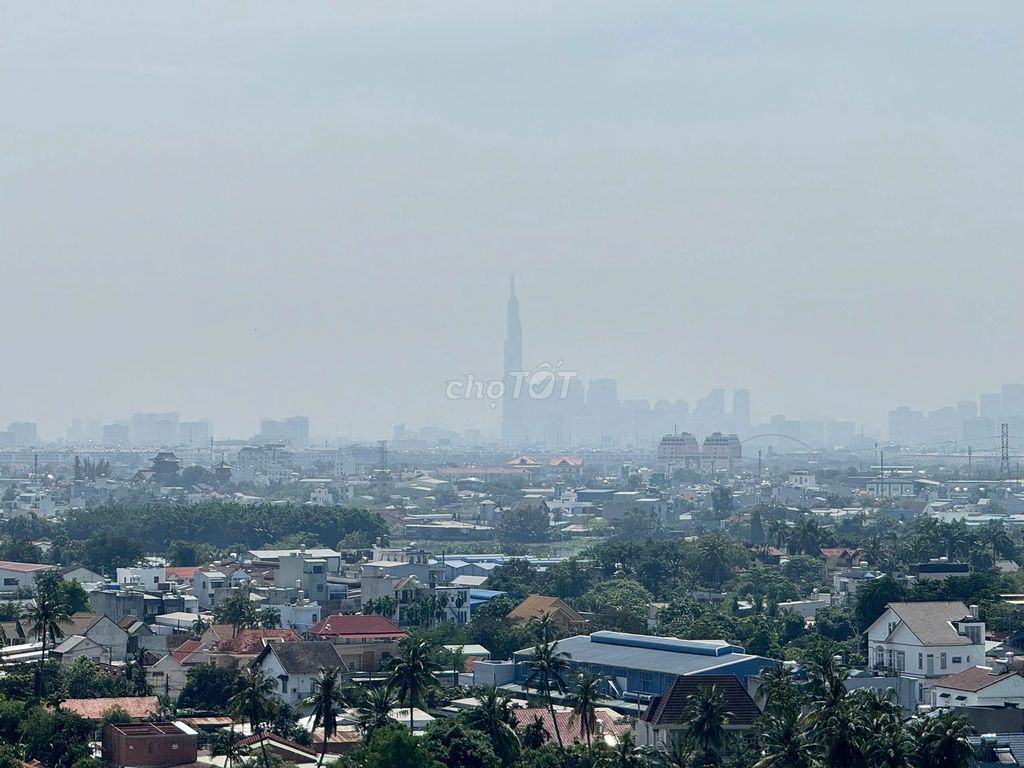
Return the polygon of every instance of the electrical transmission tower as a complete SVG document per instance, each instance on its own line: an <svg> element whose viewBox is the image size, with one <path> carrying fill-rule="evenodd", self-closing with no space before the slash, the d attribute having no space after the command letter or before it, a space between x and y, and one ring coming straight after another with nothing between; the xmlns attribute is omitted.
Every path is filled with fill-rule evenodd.
<svg viewBox="0 0 1024 768"><path fill-rule="evenodd" d="M1000 479L1008 479L1010 475L1009 452L1009 432L1007 423L1001 423L1001 450L1000 473Z"/></svg>

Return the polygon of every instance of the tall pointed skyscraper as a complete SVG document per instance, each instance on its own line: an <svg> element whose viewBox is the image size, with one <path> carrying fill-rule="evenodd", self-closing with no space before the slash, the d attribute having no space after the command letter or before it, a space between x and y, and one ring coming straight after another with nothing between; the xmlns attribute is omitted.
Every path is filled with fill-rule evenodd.
<svg viewBox="0 0 1024 768"><path fill-rule="evenodd" d="M517 389L528 383L522 380L522 332L519 314L519 306L515 291L515 279L513 274L510 278L510 295L507 306L507 326L504 347L504 376L505 388L502 406L502 437L507 441L521 442L525 437L524 422L522 417L525 393L519 392L519 398L515 398Z"/></svg>

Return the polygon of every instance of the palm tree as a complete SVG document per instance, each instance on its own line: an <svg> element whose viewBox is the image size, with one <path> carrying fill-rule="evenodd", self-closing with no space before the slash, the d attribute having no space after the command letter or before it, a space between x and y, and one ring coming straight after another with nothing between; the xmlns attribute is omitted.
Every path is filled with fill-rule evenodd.
<svg viewBox="0 0 1024 768"><path fill-rule="evenodd" d="M321 668L319 675L313 683L314 690L312 695L304 700L303 704L311 707L314 715L312 730L314 733L318 727L323 726L323 741L320 755L317 764L318 768L322 765L326 751L328 740L337 732L337 718L336 707L342 707L346 704L339 686L340 667Z"/></svg>
<svg viewBox="0 0 1024 768"><path fill-rule="evenodd" d="M548 643L555 639L557 630L550 612L543 612L539 618L533 620L533 631L538 640L542 643Z"/></svg>
<svg viewBox="0 0 1024 768"><path fill-rule="evenodd" d="M254 627L258 618L247 589L237 589L213 608L215 619L219 624L230 624L233 628L233 635L237 634L238 630Z"/></svg>
<svg viewBox="0 0 1024 768"><path fill-rule="evenodd" d="M490 738L496 752L505 766L511 765L516 759L521 749L521 742L515 729L516 723L515 717L511 712L508 697L495 686L491 685L485 687L479 699L479 705L466 715L466 723L471 727L486 733Z"/></svg>
<svg viewBox="0 0 1024 768"><path fill-rule="evenodd" d="M682 719L690 724L687 733L698 751L700 765L718 765L725 745L727 734L725 726L733 714L726 709L725 693L714 685L700 687L699 691L690 696Z"/></svg>
<svg viewBox="0 0 1024 768"><path fill-rule="evenodd" d="M190 624L190 634L194 639L199 640L202 635L209 629L210 623L201 616L199 616Z"/></svg>
<svg viewBox="0 0 1024 768"><path fill-rule="evenodd" d="M540 643L536 645L531 656L522 663L531 671L524 685L527 690L534 688L546 697L547 707L552 717L559 748L564 746L561 736L552 698L552 689L564 695L566 688L565 675L569 668L569 654L557 650L558 641L552 643Z"/></svg>
<svg viewBox="0 0 1024 768"><path fill-rule="evenodd" d="M270 719L275 703L275 683L273 679L266 677L260 667L249 667L242 673L240 690L228 700L229 709L233 718L248 722L252 731L259 734L259 741L265 768L269 768L269 761L266 749L262 724Z"/></svg>
<svg viewBox="0 0 1024 768"><path fill-rule="evenodd" d="M869 765L879 768L912 768L917 750L914 740L904 727L899 715L881 715L872 719L870 726L871 735L866 748Z"/></svg>
<svg viewBox="0 0 1024 768"><path fill-rule="evenodd" d="M955 714L948 712L936 716L913 721L911 725L911 732L915 738L918 752L918 764L924 768L965 768L969 765L972 754L972 748L968 739L970 728L967 722Z"/></svg>
<svg viewBox="0 0 1024 768"><path fill-rule="evenodd" d="M145 666L146 653L143 648L136 648L127 661L124 667L124 678L129 688L130 693L135 696L143 696L150 692L150 688L147 682Z"/></svg>
<svg viewBox="0 0 1024 768"><path fill-rule="evenodd" d="M795 690L793 686L793 674L782 664L777 664L765 670L761 675L761 683L757 689L756 694L764 712L772 711L791 703L795 703Z"/></svg>
<svg viewBox="0 0 1024 768"><path fill-rule="evenodd" d="M211 753L215 756L223 754L226 758L226 766L231 767L236 760L241 758L241 734L234 730L234 722L229 730L214 736Z"/></svg>
<svg viewBox="0 0 1024 768"><path fill-rule="evenodd" d="M390 712L401 704L391 686L387 684L382 686L375 686L367 689L361 698L357 707L357 715L364 740L367 741L375 730L390 724Z"/></svg>
<svg viewBox="0 0 1024 768"><path fill-rule="evenodd" d="M837 662L830 645L825 645L818 649L815 657L809 660L807 664L812 703L805 718L810 725L818 720L827 712L839 706L847 694L845 683L849 676L848 670Z"/></svg>
<svg viewBox="0 0 1024 768"><path fill-rule="evenodd" d="M281 627L281 613L279 609L275 607L269 606L257 610L255 623L259 629L273 629Z"/></svg>
<svg viewBox="0 0 1024 768"><path fill-rule="evenodd" d="M789 550L791 554L799 554L814 555L818 551L821 533L817 519L810 513L805 513L796 523L789 541Z"/></svg>
<svg viewBox="0 0 1024 768"><path fill-rule="evenodd" d="M612 752L605 755L604 758L600 764L601 768L637 768L638 764L638 759L636 755L636 746L632 731L626 731L620 738L618 744Z"/></svg>
<svg viewBox="0 0 1024 768"><path fill-rule="evenodd" d="M795 705L767 714L761 722L760 732L761 756L752 768L813 768L816 764L805 732L800 723L799 710Z"/></svg>
<svg viewBox="0 0 1024 768"><path fill-rule="evenodd" d="M593 676L588 672L578 675L575 689L571 694L569 698L573 711L571 719L579 719L580 725L580 732L585 738L588 747L591 746L592 737L597 725L596 709L599 702L603 697L599 690L600 679Z"/></svg>
<svg viewBox="0 0 1024 768"><path fill-rule="evenodd" d="M865 764L864 752L870 735L869 722L866 717L867 709L858 705L858 700L851 697L828 709L821 710L821 716L815 720L811 730L811 738L823 747L824 755L824 763L832 768L862 768Z"/></svg>
<svg viewBox="0 0 1024 768"><path fill-rule="evenodd" d="M436 672L438 666L434 659L431 646L424 641L416 641L408 638L403 641L400 655L391 660L390 667L389 685L393 688L401 701L408 703L410 732L412 732L414 724L413 710L419 703L423 694L429 689L436 688L439 684Z"/></svg>
<svg viewBox="0 0 1024 768"><path fill-rule="evenodd" d="M692 746L688 739L674 738L653 746L642 747L636 751L647 765L653 768L691 768L693 753Z"/></svg>
<svg viewBox="0 0 1024 768"><path fill-rule="evenodd" d="M43 669L45 661L47 648L47 639L52 645L56 645L58 638L63 638L64 634L61 624L70 620L70 613L66 603L55 590L39 591L32 606L26 614L34 635L41 641L41 654L35 677L35 696L43 696Z"/></svg>

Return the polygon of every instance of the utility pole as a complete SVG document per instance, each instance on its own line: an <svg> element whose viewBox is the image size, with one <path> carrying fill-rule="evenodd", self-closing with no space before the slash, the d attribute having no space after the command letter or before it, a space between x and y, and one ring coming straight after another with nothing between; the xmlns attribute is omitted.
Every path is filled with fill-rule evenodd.
<svg viewBox="0 0 1024 768"><path fill-rule="evenodd" d="M1001 423L1001 456L1000 471L1001 479L1008 479L1010 474L1009 459L1009 436L1008 423Z"/></svg>
<svg viewBox="0 0 1024 768"><path fill-rule="evenodd" d="M972 446L968 445L968 479L973 479L972 460Z"/></svg>

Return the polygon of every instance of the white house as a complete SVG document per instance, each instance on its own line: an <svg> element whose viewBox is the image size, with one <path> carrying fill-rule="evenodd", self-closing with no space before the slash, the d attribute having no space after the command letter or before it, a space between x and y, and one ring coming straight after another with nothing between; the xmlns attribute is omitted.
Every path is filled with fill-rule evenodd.
<svg viewBox="0 0 1024 768"><path fill-rule="evenodd" d="M872 669L923 680L945 677L970 669L985 659L985 624L978 617L977 606L966 607L962 602L902 602L888 604L882 614L868 629L869 663ZM924 700L925 692L933 684L929 680L918 685L918 698Z"/></svg>
<svg viewBox="0 0 1024 768"><path fill-rule="evenodd" d="M41 574L54 569L54 566L38 564L7 561L0 561L0 595L12 597L19 593L34 593L36 580Z"/></svg>
<svg viewBox="0 0 1024 768"><path fill-rule="evenodd" d="M1024 677L1011 670L996 671L993 667L975 666L965 671L936 680L931 690L931 704L936 707L1003 707L1008 705L1018 707L1024 705Z"/></svg>
<svg viewBox="0 0 1024 768"><path fill-rule="evenodd" d="M251 662L251 666L260 668L266 677L274 680L277 687L276 694L284 702L294 706L314 694L314 682L320 673L321 668L340 667L345 674L348 670L337 648L333 643L317 641L293 641L289 642L268 642L257 657Z"/></svg>
<svg viewBox="0 0 1024 768"><path fill-rule="evenodd" d="M87 637L80 635L72 635L67 637L51 652L51 656L58 659L65 664L71 663L81 657L85 657L97 664L109 664L111 660L111 654L109 649L97 642Z"/></svg>
<svg viewBox="0 0 1024 768"><path fill-rule="evenodd" d="M816 475L806 470L794 470L789 473L788 484L796 488L813 489L817 489Z"/></svg>
<svg viewBox="0 0 1024 768"><path fill-rule="evenodd" d="M117 583L123 585L137 585L146 589L155 590L159 584L166 581L166 568L162 566L137 566L128 568L120 567L116 569Z"/></svg>

